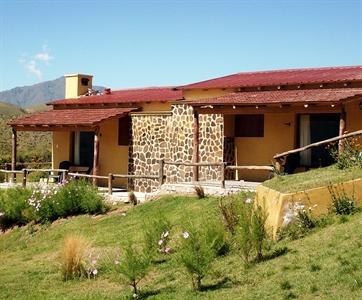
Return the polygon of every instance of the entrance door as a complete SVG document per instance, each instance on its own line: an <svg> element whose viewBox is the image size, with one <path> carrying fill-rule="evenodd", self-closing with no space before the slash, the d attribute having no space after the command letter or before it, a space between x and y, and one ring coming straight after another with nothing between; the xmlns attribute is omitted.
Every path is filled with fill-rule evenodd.
<svg viewBox="0 0 362 300"><path fill-rule="evenodd" d="M331 138L339 135L339 124L340 114L331 114L304 114L299 116L299 139L300 147L306 146L308 144L317 142ZM331 165L334 161L325 145L324 145L302 152L300 155L300 160L302 165L313 167L321 167Z"/></svg>
<svg viewBox="0 0 362 300"><path fill-rule="evenodd" d="M76 165L87 166L91 168L93 167L94 144L94 132L75 132L74 139L74 164Z"/></svg>

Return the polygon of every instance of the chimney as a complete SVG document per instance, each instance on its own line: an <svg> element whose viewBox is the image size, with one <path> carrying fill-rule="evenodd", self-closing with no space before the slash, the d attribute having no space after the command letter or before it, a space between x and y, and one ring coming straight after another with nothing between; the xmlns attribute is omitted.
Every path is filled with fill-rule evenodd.
<svg viewBox="0 0 362 300"><path fill-rule="evenodd" d="M67 74L69 75L64 75L65 79L65 97L66 99L73 98L78 98L78 97L87 93L89 88L92 88L92 81L93 75L77 74Z"/></svg>

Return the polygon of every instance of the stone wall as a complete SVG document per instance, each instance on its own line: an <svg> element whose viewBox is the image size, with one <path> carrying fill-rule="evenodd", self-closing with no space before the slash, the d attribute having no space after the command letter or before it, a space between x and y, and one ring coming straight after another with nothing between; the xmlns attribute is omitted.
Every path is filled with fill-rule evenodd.
<svg viewBox="0 0 362 300"><path fill-rule="evenodd" d="M220 114L199 114L199 162L223 162L223 147L224 129L224 125L223 116ZM199 180L202 181L217 180L221 180L221 167L216 166L212 167L200 167L199 172Z"/></svg>
<svg viewBox="0 0 362 300"><path fill-rule="evenodd" d="M172 106L170 113L162 113L158 114L150 113L136 113L132 114L132 140L130 148L130 162L134 163L129 169L136 175L145 175L143 174L155 175L159 175L159 160L162 159L171 161L186 162L193 162L193 129L194 119L192 107L184 104L177 104ZM200 115L199 120L200 125L199 132L199 152L200 162L223 162L223 136L223 119L222 115L209 115ZM191 182L193 177L193 167L186 166L164 165L165 183ZM133 180L134 191L150 192L158 188L159 184L158 180L142 179ZM221 167L200 167L199 174L199 180L221 180Z"/></svg>

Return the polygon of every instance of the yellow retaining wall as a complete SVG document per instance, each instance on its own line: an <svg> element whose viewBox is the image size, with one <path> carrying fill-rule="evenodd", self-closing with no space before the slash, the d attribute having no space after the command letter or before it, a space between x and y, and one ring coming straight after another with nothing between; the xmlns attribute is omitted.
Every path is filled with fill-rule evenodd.
<svg viewBox="0 0 362 300"><path fill-rule="evenodd" d="M331 205L331 195L327 186L315 188L293 193L281 193L261 185L257 187L256 194L256 202L264 208L268 214L267 225L275 238L278 229L283 223L283 218L287 212L290 206L298 202L304 204L306 208L315 206L312 210L313 216L319 216L327 213ZM355 195L356 202L360 205L362 204L362 178L332 185L339 193L343 191L348 195Z"/></svg>

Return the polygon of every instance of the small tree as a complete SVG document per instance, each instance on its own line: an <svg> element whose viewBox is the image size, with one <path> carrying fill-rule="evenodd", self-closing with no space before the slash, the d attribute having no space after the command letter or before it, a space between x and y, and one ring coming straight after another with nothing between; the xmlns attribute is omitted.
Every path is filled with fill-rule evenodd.
<svg viewBox="0 0 362 300"><path fill-rule="evenodd" d="M210 240L204 230L197 228L191 223L187 228L182 234L181 249L180 248L179 259L180 263L184 266L191 277L193 289L196 290L201 290L201 282L204 277L210 270L211 265L216 255L213 248L214 242Z"/></svg>
<svg viewBox="0 0 362 300"><path fill-rule="evenodd" d="M252 234L251 235L252 227L252 216L253 212L252 205L244 202L239 206L239 218L238 223L236 229L235 239L236 241L237 247L240 252L245 264L248 264L253 247Z"/></svg>
<svg viewBox="0 0 362 300"><path fill-rule="evenodd" d="M170 253L171 249L168 244L170 237L171 227L172 227L170 222L164 215L160 215L155 220L149 221L144 225L145 229L144 232L144 236L147 249L152 256L159 252L164 253Z"/></svg>
<svg viewBox="0 0 362 300"><path fill-rule="evenodd" d="M259 205L258 204L255 208L254 206L253 212L251 218L251 236L253 245L256 251L257 255L256 259L259 261L262 260L263 256L263 245L265 241L267 238L267 233L265 224L266 224L267 215L263 208Z"/></svg>
<svg viewBox="0 0 362 300"><path fill-rule="evenodd" d="M147 274L151 261L150 257L148 254L148 252L143 249L136 249L132 243L128 241L127 245L128 246L124 247L123 255L120 259L120 261L117 265L117 269L125 279L129 285L133 288L133 292L136 298L139 298L138 284Z"/></svg>

